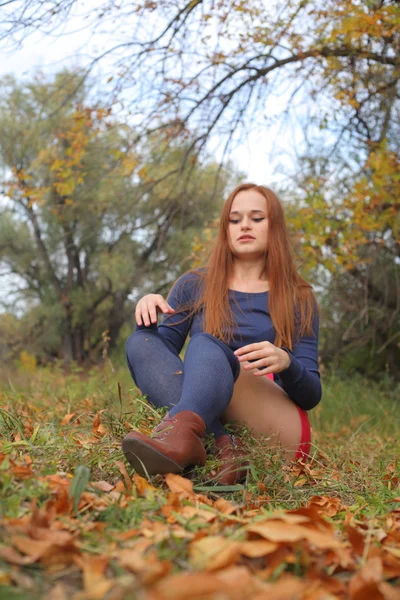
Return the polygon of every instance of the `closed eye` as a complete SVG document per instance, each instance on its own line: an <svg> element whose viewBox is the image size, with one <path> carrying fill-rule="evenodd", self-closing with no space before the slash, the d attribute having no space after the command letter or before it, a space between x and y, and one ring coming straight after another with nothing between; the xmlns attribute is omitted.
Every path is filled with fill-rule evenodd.
<svg viewBox="0 0 400 600"><path fill-rule="evenodd" d="M265 218L266 217L262 217L258 218L253 218L252 220L255 222L260 222L264 220ZM230 219L229 222L233 224L236 224L240 222L240 220L238 219Z"/></svg>

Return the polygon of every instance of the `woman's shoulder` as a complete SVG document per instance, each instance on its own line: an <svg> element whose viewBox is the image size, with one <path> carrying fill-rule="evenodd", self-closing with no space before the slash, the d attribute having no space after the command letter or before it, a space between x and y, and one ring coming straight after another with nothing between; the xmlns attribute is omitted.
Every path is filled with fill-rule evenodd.
<svg viewBox="0 0 400 600"><path fill-rule="evenodd" d="M197 269L192 269L182 274L175 282L173 289L177 293L187 299L191 298L198 293L201 285L204 280L205 272L205 268L195 268Z"/></svg>

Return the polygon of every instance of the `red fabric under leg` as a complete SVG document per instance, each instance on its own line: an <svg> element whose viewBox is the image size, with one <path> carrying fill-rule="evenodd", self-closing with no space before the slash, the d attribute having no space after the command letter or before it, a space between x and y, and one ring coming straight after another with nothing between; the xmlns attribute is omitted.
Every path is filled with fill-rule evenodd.
<svg viewBox="0 0 400 600"><path fill-rule="evenodd" d="M308 417L307 412L302 409L296 405L296 407L299 413L301 424L301 439L300 444L295 457L296 461L298 458L307 459L310 453L311 447L311 429ZM275 376L271 373L265 376L273 381Z"/></svg>
<svg viewBox="0 0 400 600"><path fill-rule="evenodd" d="M300 458L307 459L310 453L311 445L311 429L308 417L307 412L296 405L300 416L301 424L301 441L297 452L295 458L296 460Z"/></svg>

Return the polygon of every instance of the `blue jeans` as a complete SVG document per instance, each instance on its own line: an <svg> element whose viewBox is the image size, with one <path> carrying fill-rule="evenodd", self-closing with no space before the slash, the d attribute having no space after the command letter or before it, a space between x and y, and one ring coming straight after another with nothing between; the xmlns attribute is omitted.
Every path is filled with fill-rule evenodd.
<svg viewBox="0 0 400 600"><path fill-rule="evenodd" d="M219 419L231 400L235 382L240 372L240 364L233 352L224 342L207 333L196 334L190 339L183 362L172 345L160 335L156 329L145 328L138 330L129 337L126 344L126 354L129 370L136 385L155 407L168 407L170 417L187 410L197 413L206 423L208 433L213 433L215 437L227 433Z"/></svg>

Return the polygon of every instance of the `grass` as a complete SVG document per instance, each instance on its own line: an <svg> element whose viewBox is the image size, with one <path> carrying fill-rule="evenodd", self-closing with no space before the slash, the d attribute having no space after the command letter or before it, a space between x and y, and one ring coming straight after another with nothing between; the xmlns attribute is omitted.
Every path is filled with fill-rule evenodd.
<svg viewBox="0 0 400 600"><path fill-rule="evenodd" d="M132 427L150 432L163 414L151 408L135 389L125 368L114 369L108 362L104 367L97 367L84 374L79 368L65 374L61 367L39 369L32 371L3 371L0 375L0 532L3 536L3 548L8 548L10 525L19 527L36 512L35 506L49 514L50 508L58 507L52 518L59 528L70 528L79 539L79 552L90 557L112 556L111 548L124 548L127 531L136 540L145 522L152 532L171 523L182 526L181 537L170 535L155 536L151 549L157 556L157 566L170 561L174 571L189 571L191 563L185 534L197 537L214 530L232 539L243 534L233 515L229 519L221 514L212 526L205 518L189 517L187 507L193 504L190 494L171 507L169 492L162 477L154 477L149 488L143 489L143 481L136 480L131 490L126 482L133 474L123 457L120 446L121 439ZM276 508L289 510L308 505L314 496L340 498L341 508L333 520L338 531L344 531L346 513L362 524L371 519L385 519L390 509L398 506L400 472L396 456L400 456L399 386L390 381L373 382L357 377L346 380L332 373L325 377L323 401L310 415L313 432L312 456L306 465L284 466L278 449L271 450L244 431L245 446L251 458L251 467L245 485L225 493L224 497L256 520L272 514ZM46 569L40 568L41 559L22 568L6 559L0 559L0 598L37 598L59 588L74 598L114 598L107 587L90 595L87 573L96 572L76 563L64 567L45 563ZM115 598L135 598L147 583L162 577L153 573L148 563L138 572L113 557L106 567L120 593ZM206 467L194 471L193 480L197 509L213 510L221 494L208 478L214 459L210 458ZM267 581L278 579L283 571L304 575L302 558L295 569L287 562ZM93 482L106 482L119 491L112 502ZM68 488L75 505L63 510L62 481L73 484Z"/></svg>

